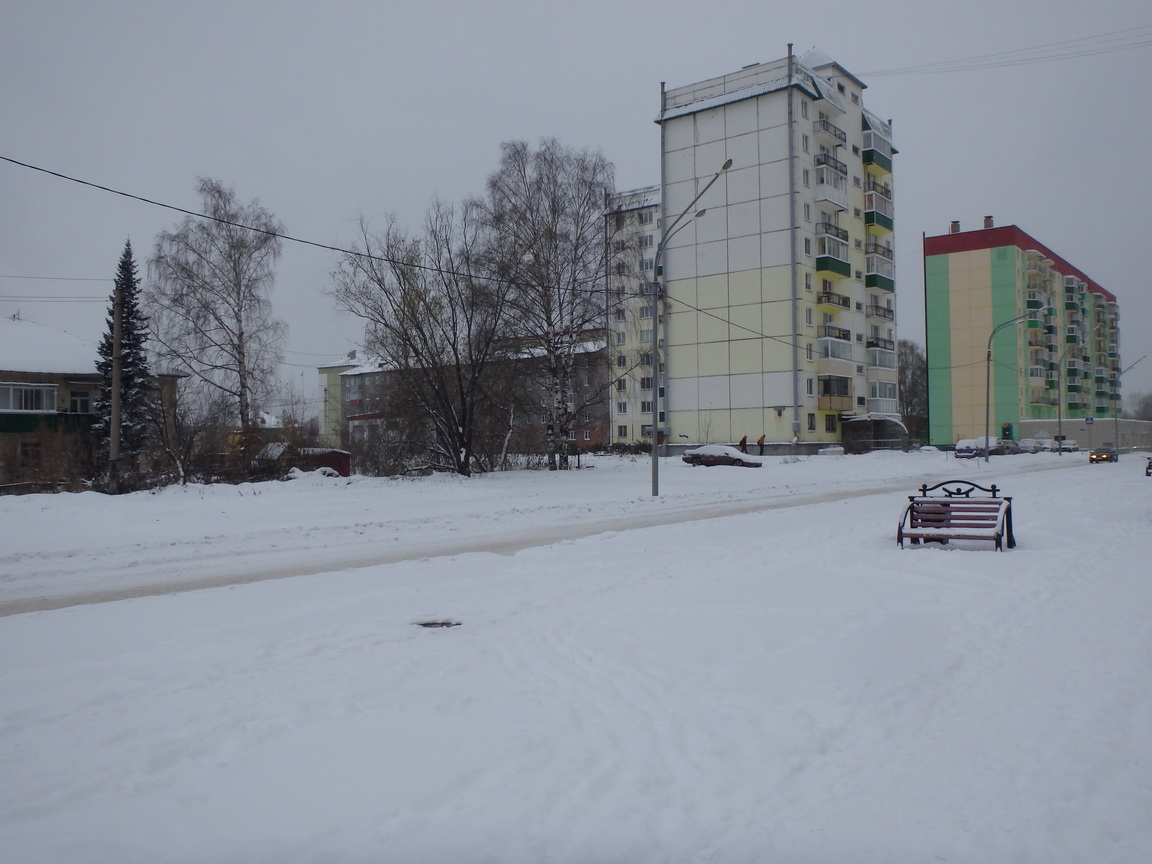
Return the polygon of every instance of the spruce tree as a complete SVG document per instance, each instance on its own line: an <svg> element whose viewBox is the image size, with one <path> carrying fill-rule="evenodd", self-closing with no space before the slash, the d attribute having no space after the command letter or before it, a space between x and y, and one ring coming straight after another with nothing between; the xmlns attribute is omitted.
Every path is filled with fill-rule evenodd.
<svg viewBox="0 0 1152 864"><path fill-rule="evenodd" d="M153 416L154 386L146 353L148 334L148 318L142 313L139 303L139 280L130 241L127 241L118 265L114 291L110 298L107 327L98 349L99 358L97 370L101 377L100 392L93 409L98 418L92 429L100 439L102 456L107 459L111 428L111 406L116 292L122 294L120 398L120 435L121 477L128 479L154 431Z"/></svg>

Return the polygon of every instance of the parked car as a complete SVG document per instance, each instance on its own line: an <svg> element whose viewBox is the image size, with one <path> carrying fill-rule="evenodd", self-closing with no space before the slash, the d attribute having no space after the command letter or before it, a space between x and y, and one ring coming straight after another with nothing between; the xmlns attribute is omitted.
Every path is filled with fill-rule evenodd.
<svg viewBox="0 0 1152 864"><path fill-rule="evenodd" d="M1018 442L1021 452L1033 454L1049 449L1047 440L1031 438L1021 438Z"/></svg>
<svg viewBox="0 0 1152 864"><path fill-rule="evenodd" d="M1019 443L1010 439L999 439L999 443L992 451L993 455L1007 455L1018 454L1023 452Z"/></svg>
<svg viewBox="0 0 1152 864"><path fill-rule="evenodd" d="M1146 470L1145 472L1147 477L1152 477L1152 457L1149 457L1146 466Z"/></svg>
<svg viewBox="0 0 1152 864"><path fill-rule="evenodd" d="M954 447L953 454L955 458L976 458L985 456L982 448L978 447L976 439L960 439Z"/></svg>
<svg viewBox="0 0 1152 864"><path fill-rule="evenodd" d="M1077 452L1079 449L1078 444L1075 440L1067 438L1059 443L1059 450L1065 452Z"/></svg>
<svg viewBox="0 0 1152 864"><path fill-rule="evenodd" d="M1110 447L1094 448L1089 455L1089 462L1093 464L1100 462L1118 462L1118 455L1116 450Z"/></svg>
<svg viewBox="0 0 1152 864"><path fill-rule="evenodd" d="M688 450L682 455L682 460L690 465L697 466L701 465L709 467L717 465L729 465L743 467L758 468L762 466L762 460L758 457L747 454L734 447L723 445L705 445Z"/></svg>

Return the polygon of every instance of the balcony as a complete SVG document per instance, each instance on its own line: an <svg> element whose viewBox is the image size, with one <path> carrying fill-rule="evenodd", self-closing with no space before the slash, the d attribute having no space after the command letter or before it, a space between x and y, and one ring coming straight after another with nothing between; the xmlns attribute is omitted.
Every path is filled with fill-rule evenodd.
<svg viewBox="0 0 1152 864"><path fill-rule="evenodd" d="M818 153L813 160L816 167L827 167L846 177L848 172L846 164L837 159L830 153Z"/></svg>
<svg viewBox="0 0 1152 864"><path fill-rule="evenodd" d="M853 408L853 400L851 396L820 396L818 399L818 410L823 411L851 411Z"/></svg>
<svg viewBox="0 0 1152 864"><path fill-rule="evenodd" d="M896 346L894 340L889 339L876 336L869 336L866 341L866 348L876 348L890 351L894 351Z"/></svg>
<svg viewBox="0 0 1152 864"><path fill-rule="evenodd" d="M894 207L891 201L874 192L866 192L864 202L864 216L865 224L870 233L877 234L894 231Z"/></svg>
<svg viewBox="0 0 1152 864"><path fill-rule="evenodd" d="M881 398L867 398L867 409L870 413L895 414L899 414L899 403L897 399Z"/></svg>
<svg viewBox="0 0 1152 864"><path fill-rule="evenodd" d="M890 260L894 259L894 250L887 246L882 245L873 241L866 243L865 250L868 255L879 255Z"/></svg>
<svg viewBox="0 0 1152 864"><path fill-rule="evenodd" d="M848 262L837 259L830 256L818 256L816 259L816 269L818 274L831 274L843 278L847 278L851 276L851 268Z"/></svg>
<svg viewBox="0 0 1152 864"><path fill-rule="evenodd" d="M850 297L830 291L822 291L817 293L816 298L817 305L823 305L832 306L845 309L851 309L852 303Z"/></svg>
<svg viewBox="0 0 1152 864"><path fill-rule="evenodd" d="M865 192L875 193L890 201L894 198L891 187L878 181L872 177L868 177L865 183Z"/></svg>
<svg viewBox="0 0 1152 864"><path fill-rule="evenodd" d="M875 131L864 131L863 142L864 148L862 154L863 163L871 175L892 174L892 158L894 151L891 144Z"/></svg>
<svg viewBox="0 0 1152 864"><path fill-rule="evenodd" d="M849 234L847 230L838 225L828 222L820 222L815 224L815 231L817 235L831 236L845 243L849 242Z"/></svg>
<svg viewBox="0 0 1152 864"><path fill-rule="evenodd" d="M821 118L813 122L813 130L814 134L818 139L822 138L831 141L833 144L846 145L846 133L825 118Z"/></svg>
<svg viewBox="0 0 1152 864"><path fill-rule="evenodd" d="M825 338L831 338L846 341L851 341L851 334L850 330L830 325L820 325L818 328L818 337Z"/></svg>
<svg viewBox="0 0 1152 864"><path fill-rule="evenodd" d="M885 306L873 305L866 306L866 317L871 317L882 318L888 320L894 320L894 310Z"/></svg>
<svg viewBox="0 0 1152 864"><path fill-rule="evenodd" d="M817 170L815 193L815 201L820 202L826 202L833 205L840 211L848 211L848 186L847 177L827 168Z"/></svg>
<svg viewBox="0 0 1152 864"><path fill-rule="evenodd" d="M866 256L865 283L866 287L877 287L887 291L894 291L894 281L895 271L894 262L888 258L881 255L870 254Z"/></svg>

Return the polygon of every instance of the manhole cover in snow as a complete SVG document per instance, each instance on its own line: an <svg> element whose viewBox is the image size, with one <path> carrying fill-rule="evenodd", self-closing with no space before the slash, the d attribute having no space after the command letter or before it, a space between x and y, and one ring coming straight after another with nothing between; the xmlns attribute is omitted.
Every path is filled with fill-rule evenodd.
<svg viewBox="0 0 1152 864"><path fill-rule="evenodd" d="M460 626L460 622L448 621L426 621L422 622L416 622L417 626L428 628L444 628Z"/></svg>

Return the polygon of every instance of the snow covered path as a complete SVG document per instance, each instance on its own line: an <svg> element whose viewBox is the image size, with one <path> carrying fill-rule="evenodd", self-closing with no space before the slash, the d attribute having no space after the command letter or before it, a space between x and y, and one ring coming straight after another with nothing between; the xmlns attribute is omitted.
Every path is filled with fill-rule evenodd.
<svg viewBox="0 0 1152 864"><path fill-rule="evenodd" d="M299 507L297 496L280 484L170 488L146 496L112 499L94 494L13 498L3 517L10 537L0 557L0 616L394 563L431 556L447 556L487 551L506 555L540 545L613 531L631 530L886 492L911 493L919 484L957 476L981 478L991 465L927 454L877 454L864 471L836 473L837 459L821 463L769 460L765 469L721 472L690 468L677 460L664 460L662 498L644 497L651 484L642 471L630 470L630 486L605 485L602 471L571 472L558 483L548 483L549 473L534 472L510 496L501 493L514 474L475 478L439 477L421 481L356 478L352 481L312 477L293 484L312 484L312 507ZM997 475L1072 467L1073 460L1046 456L996 464ZM91 518L97 509L102 517L125 511L113 527ZM37 539L46 531L66 540L46 548ZM602 467L619 470L620 464L603 460ZM402 497L401 513L388 499Z"/></svg>
<svg viewBox="0 0 1152 864"><path fill-rule="evenodd" d="M961 474L1000 484L1015 498L1018 550L895 547L894 528L911 478L951 467L910 457L799 463L778 499L899 479L896 491L561 541L508 554L472 553L0 618L0 850L20 862L514 862L980 862L1127 864L1152 859L1152 579L1152 485L1129 459L1115 466L994 460L987 475L970 463ZM381 519L419 518L421 508L473 519L468 538L503 537L512 502L529 525L563 524L534 514L560 503L542 488L568 479L542 475L485 484L413 484L378 506ZM757 471L670 471L669 499L744 507L770 482ZM316 488L280 483L276 507L229 515L234 533L215 540L217 551L238 550L276 522L300 526L315 516ZM571 521L627 500L646 467L604 465L566 486ZM128 496L164 526L196 507L176 496ZM345 514L380 497L381 486L346 486ZM117 558L110 543L96 558L110 573ZM106 532L123 518L93 510ZM438 630L412 626L430 620L461 622ZM27 591L38 579L24 571L16 581ZM140 550L119 556L129 570Z"/></svg>

